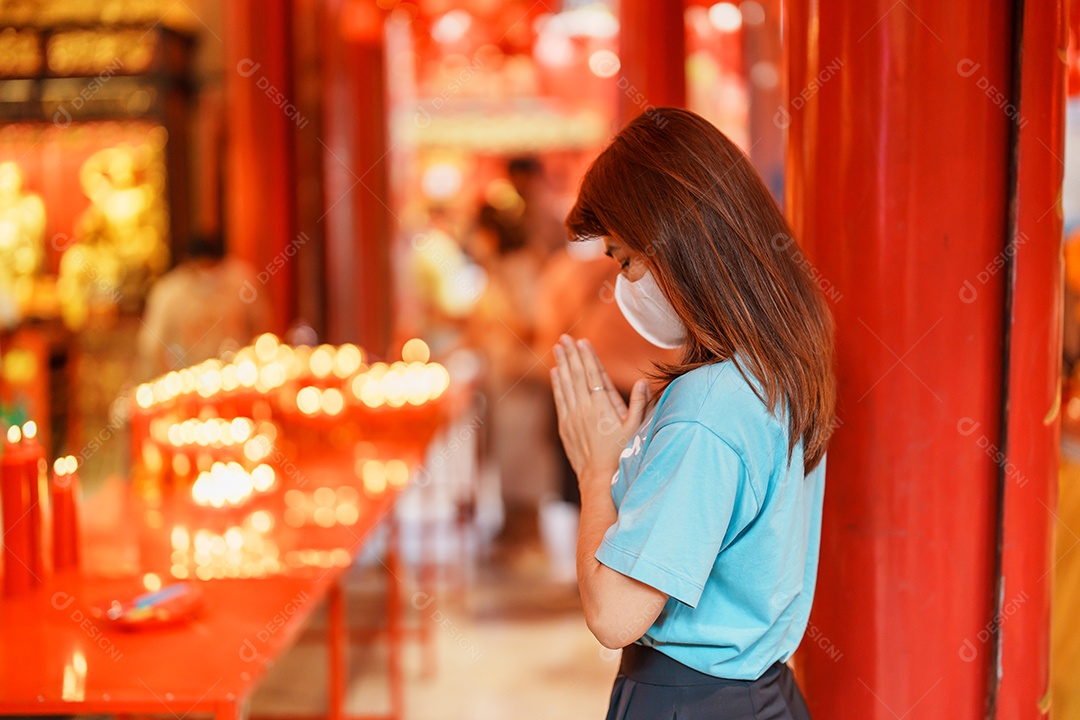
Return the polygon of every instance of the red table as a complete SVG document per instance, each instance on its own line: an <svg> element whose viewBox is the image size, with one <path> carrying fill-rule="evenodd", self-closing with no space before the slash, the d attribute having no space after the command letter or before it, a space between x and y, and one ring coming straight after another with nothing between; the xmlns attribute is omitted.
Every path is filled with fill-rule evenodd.
<svg viewBox="0 0 1080 720"><path fill-rule="evenodd" d="M85 533L83 569L55 574L26 596L0 600L0 715L115 713L170 713L179 719L192 712L208 712L223 720L241 717L245 705L274 662L294 643L319 603L328 600L330 672L329 716L340 719L344 700L347 635L341 579L348 563L363 549L366 536L389 514L396 494L391 488L374 496L363 489L351 472L340 472L340 463L306 467L303 488L313 494L320 488L350 486L359 512L329 526L297 526L285 522L284 488L243 511L259 510L272 519L273 529L266 533L285 562L262 578L193 580L204 593L204 610L195 620L179 626L134 632L121 630L91 616L89 607L110 596L139 594L147 572L168 584L176 549L174 529L181 522L190 535L205 526L219 527L231 521L219 511L194 508L181 491L174 494L136 493L117 485L104 491L83 510L88 521L99 524ZM402 699L399 655L391 642L391 718L400 715ZM392 578L388 623L397 624L395 556L388 558ZM322 566L304 560L317 559Z"/></svg>

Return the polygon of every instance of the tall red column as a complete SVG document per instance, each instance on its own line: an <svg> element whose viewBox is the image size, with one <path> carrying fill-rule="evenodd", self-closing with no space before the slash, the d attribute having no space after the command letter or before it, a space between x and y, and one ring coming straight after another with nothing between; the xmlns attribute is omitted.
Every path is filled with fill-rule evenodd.
<svg viewBox="0 0 1080 720"><path fill-rule="evenodd" d="M621 69L618 81L620 115L624 124L651 107L669 106L684 107L686 103L684 4L669 0L620 0L620 55Z"/></svg>
<svg viewBox="0 0 1080 720"><path fill-rule="evenodd" d="M307 120L296 112L291 85L290 3L286 0L229 0L225 10L225 65L227 169L226 190L226 240L229 253L248 262L258 274L257 293L268 292L275 331L282 332L295 313L293 254L306 240L296 238L295 215L293 131Z"/></svg>
<svg viewBox="0 0 1080 720"><path fill-rule="evenodd" d="M1054 479L1052 448L1055 419L1050 401L1057 378L1054 288L1059 281L1060 218L1053 203L1055 172L1037 178L1036 140L1060 151L1060 102L1054 100L1055 3L1025 3L1023 70L1013 2L984 2L789 0L785 7L788 97L776 120L789 126L787 202L790 216L818 278L830 291L837 328L840 422L829 453L818 590L800 660L803 686L814 716L832 720L1013 718L1039 718L1037 687L1045 687L1045 578L1049 512L1033 512ZM1036 115L1051 115L1042 134L1032 135ZM1029 478L1021 488L1016 471Z"/></svg>
<svg viewBox="0 0 1080 720"><path fill-rule="evenodd" d="M300 247L295 259L297 285L300 289L296 298L296 315L312 327L320 337L326 336L325 245L325 213L323 128L324 124L323 89L324 67L322 30L325 24L325 5L323 0L292 0L294 51L293 63L296 104L308 125L295 133L295 183L297 202L297 228L311 239Z"/></svg>
<svg viewBox="0 0 1080 720"><path fill-rule="evenodd" d="M1046 717L1049 701L1049 634L1052 569L1051 531L1057 500L1059 453L1062 322L1062 246L1063 218L1059 199L1064 175L1063 141L1067 35L1064 2L1025 2L1019 40L1021 55L1015 59L1018 84L1014 137L1013 221L1015 232L1009 325L1006 456L999 474L1000 507L998 605L996 612L1001 660L1000 683L992 699L996 719Z"/></svg>
<svg viewBox="0 0 1080 720"><path fill-rule="evenodd" d="M389 141L383 33L384 13L368 0L333 0L327 4L327 24L325 28L324 144L326 258L328 339L332 342L357 342L377 354L387 351L391 333L393 290L390 250L394 225L389 192Z"/></svg>

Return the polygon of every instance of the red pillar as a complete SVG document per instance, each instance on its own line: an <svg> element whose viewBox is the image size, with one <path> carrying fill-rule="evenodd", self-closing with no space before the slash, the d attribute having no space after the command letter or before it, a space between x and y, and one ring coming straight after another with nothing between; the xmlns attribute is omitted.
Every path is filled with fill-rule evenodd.
<svg viewBox="0 0 1080 720"><path fill-rule="evenodd" d="M1019 96L1014 148L1016 169L1013 193L1015 234L1008 359L1006 462L998 480L1002 494L1000 544L1001 556L997 615L1000 625L1001 675L994 702L998 719L1045 717L1048 705L1050 616L1053 510L1057 504L1059 453L1062 316L1062 244L1063 220L1059 198L1064 175L1063 140L1067 34L1064 6L1062 2L1024 3L1018 62Z"/></svg>
<svg viewBox="0 0 1080 720"><path fill-rule="evenodd" d="M376 353L386 353L390 341L393 292L390 252L394 217L389 205L389 150L383 32L384 13L368 0L336 1L328 2L325 35L324 156L327 254L326 259L328 340L332 342L356 342Z"/></svg>
<svg viewBox="0 0 1080 720"><path fill-rule="evenodd" d="M295 183L297 203L297 228L311 239L300 248L295 258L298 293L296 300L296 316L311 326L320 337L326 336L325 225L322 221L325 211L323 130L324 126L323 81L325 75L322 31L325 24L325 0L292 0L295 103L308 124L295 133Z"/></svg>
<svg viewBox="0 0 1080 720"><path fill-rule="evenodd" d="M288 112L293 106L291 82L290 3L286 0L230 0L225 9L225 63L227 169L226 192L226 242L229 253L248 262L259 275L258 292L268 292L275 331L282 332L294 314L294 265L291 261L299 244L296 240L292 133L304 118Z"/></svg>
<svg viewBox="0 0 1080 720"><path fill-rule="evenodd" d="M670 0L620 0L620 55L621 69L618 83L620 115L624 124L651 107L669 106L684 107L686 102L684 4Z"/></svg>
<svg viewBox="0 0 1080 720"><path fill-rule="evenodd" d="M803 685L814 716L833 719L948 718L981 720L997 702L1001 718L1038 718L1033 692L1045 680L1045 574L1049 515L1031 511L1041 490L1020 500L1019 492L1049 487L1054 471L1048 452L1055 430L1048 394L1057 381L1054 293L1060 225L1053 217L1054 174L1039 178L1023 163L1035 153L1013 105L1032 118L1055 109L1054 90L1039 87L1034 74L1049 71L1057 47L1033 37L1051 37L1055 3L1027 4L1024 55L1024 105L1015 101L1013 2L984 2L789 0L785 7L789 98L777 121L789 125L789 216L821 280L830 286L837 325L840 424L830 450L817 598L800 655ZM1020 461L1031 475L1028 488L1010 488L1009 468ZM1022 587L1031 599L1007 618L1001 610ZM1031 412L1014 410L1005 427L1002 413L1008 399L1033 405ZM1007 675L997 691L998 647ZM1018 174L1011 151L1019 137L1022 149ZM1011 682L1019 700L1004 712ZM1050 148L1061 145L1052 131L1042 138ZM1007 576L1003 599L998 584L1003 566ZM1015 262L1016 287L1005 283ZM1019 215L1008 210L1015 196ZM1018 244L1017 229L1029 237Z"/></svg>

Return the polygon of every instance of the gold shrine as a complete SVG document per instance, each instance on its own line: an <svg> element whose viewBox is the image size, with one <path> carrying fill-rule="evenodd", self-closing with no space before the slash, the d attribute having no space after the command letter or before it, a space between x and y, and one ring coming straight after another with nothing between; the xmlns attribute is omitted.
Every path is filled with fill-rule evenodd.
<svg viewBox="0 0 1080 720"><path fill-rule="evenodd" d="M169 267L173 242L183 231L184 204L186 96L192 41L187 32L199 22L187 4L154 0L0 0L0 173L0 326L26 318L61 317L70 328L80 328L95 311L137 311L151 282Z"/></svg>

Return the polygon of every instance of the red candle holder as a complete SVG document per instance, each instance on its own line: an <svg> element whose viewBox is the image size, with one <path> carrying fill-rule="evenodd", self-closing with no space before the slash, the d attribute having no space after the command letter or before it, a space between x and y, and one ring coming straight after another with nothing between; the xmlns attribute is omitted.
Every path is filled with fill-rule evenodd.
<svg viewBox="0 0 1080 720"><path fill-rule="evenodd" d="M79 535L78 526L79 484L76 459L71 455L55 460L54 471L50 484L50 490L53 512L53 551L54 569L58 571L69 568L77 568L79 563Z"/></svg>
<svg viewBox="0 0 1080 720"><path fill-rule="evenodd" d="M18 426L14 425L8 428L5 448L0 460L0 488L2 507L4 571L4 594L9 597L20 595L28 591L32 587L31 527L28 515L30 508L30 495L26 477L27 455L21 446L22 432Z"/></svg>
<svg viewBox="0 0 1080 720"><path fill-rule="evenodd" d="M45 553L43 542L43 514L47 501L47 465L43 448L37 440L37 424L33 421L27 421L22 428L22 446L25 456L24 465L25 481L28 489L29 499L28 517L30 525L30 562L32 583L36 585L41 583L45 573L44 559Z"/></svg>

